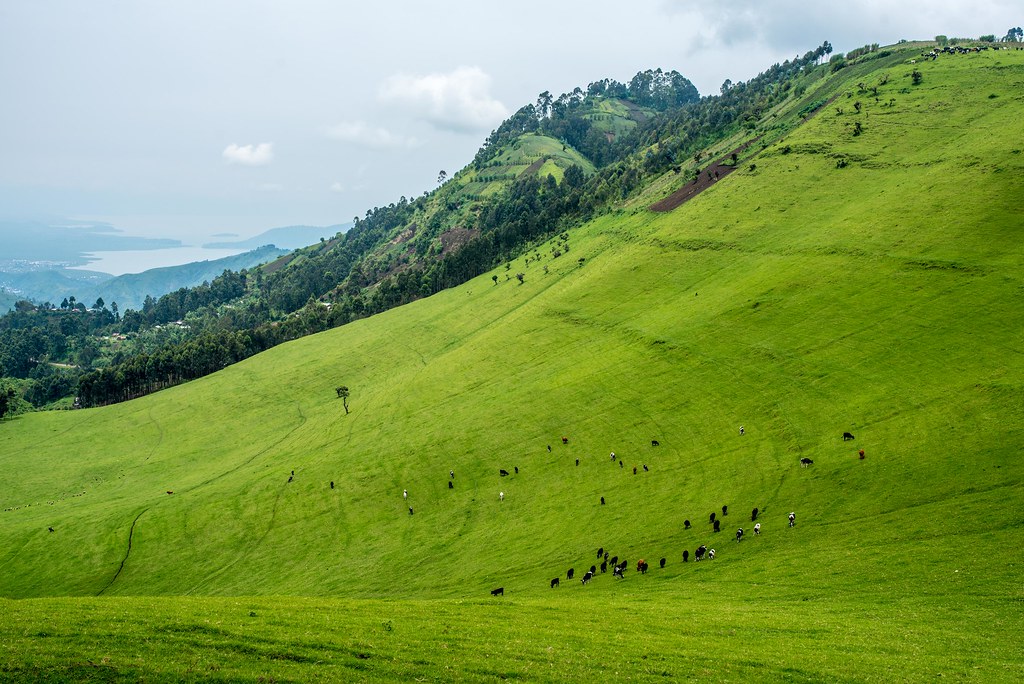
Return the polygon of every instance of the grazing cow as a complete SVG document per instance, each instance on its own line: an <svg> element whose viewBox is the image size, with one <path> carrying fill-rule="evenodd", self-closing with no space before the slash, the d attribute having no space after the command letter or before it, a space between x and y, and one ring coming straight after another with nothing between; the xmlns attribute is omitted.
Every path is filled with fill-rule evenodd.
<svg viewBox="0 0 1024 684"><path fill-rule="evenodd" d="M503 477L510 475L508 471L504 469L500 469L499 471L499 475Z"/></svg>
<svg viewBox="0 0 1024 684"><path fill-rule="evenodd" d="M756 507L752 510L751 517L751 521L756 521L759 511L760 510Z"/></svg>
<svg viewBox="0 0 1024 684"><path fill-rule="evenodd" d="M699 562L702 560L707 550L705 545L701 545L696 549L694 553L695 561Z"/></svg>
<svg viewBox="0 0 1024 684"><path fill-rule="evenodd" d="M634 475L638 474L637 473L637 467L635 466L634 465L632 470Z"/></svg>
<svg viewBox="0 0 1024 684"><path fill-rule="evenodd" d="M687 530L691 528L691 524L689 520L685 518L684 523L684 529L688 529Z"/></svg>
<svg viewBox="0 0 1024 684"><path fill-rule="evenodd" d="M624 467L623 462L620 458L619 463L620 468L622 468Z"/></svg>
<svg viewBox="0 0 1024 684"><path fill-rule="evenodd" d="M597 558L599 559L604 555L604 551L603 547L602 547L598 549L597 554Z"/></svg>
<svg viewBox="0 0 1024 684"><path fill-rule="evenodd" d="M611 451L610 456L610 460L614 462L616 459L615 453Z"/></svg>
<svg viewBox="0 0 1024 684"><path fill-rule="evenodd" d="M409 514L412 515L414 514L414 511L412 507L409 507Z"/></svg>
<svg viewBox="0 0 1024 684"><path fill-rule="evenodd" d="M499 587L499 588L494 589L490 592L492 596L504 595L504 591L503 587Z"/></svg>
<svg viewBox="0 0 1024 684"><path fill-rule="evenodd" d="M689 558L689 551L685 549L682 553L682 558L684 563L688 562Z"/></svg>
<svg viewBox="0 0 1024 684"><path fill-rule="evenodd" d="M711 548L707 553L708 557L709 560L713 560L715 557L715 549Z"/></svg>
<svg viewBox="0 0 1024 684"><path fill-rule="evenodd" d="M647 571L649 567L648 563L645 561L640 561L638 570L642 574L646 574Z"/></svg>
<svg viewBox="0 0 1024 684"><path fill-rule="evenodd" d="M619 563L619 567L624 571L628 568L628 561L624 559Z"/></svg>
<svg viewBox="0 0 1024 684"><path fill-rule="evenodd" d="M655 447L660 446L660 442L657 440L652 440L651 443L652 447Z"/></svg>
<svg viewBox="0 0 1024 684"><path fill-rule="evenodd" d="M568 440L569 441L567 437L564 436L560 438L563 444L564 445L568 444Z"/></svg>
<svg viewBox="0 0 1024 684"><path fill-rule="evenodd" d="M448 487L449 489L453 489L454 487L454 485L452 481L449 481L448 483Z"/></svg>
<svg viewBox="0 0 1024 684"><path fill-rule="evenodd" d="M570 568L567 572L567 580L572 580L574 576L574 568Z"/></svg>
<svg viewBox="0 0 1024 684"><path fill-rule="evenodd" d="M618 556L614 556L608 561L610 565L615 566L618 564Z"/></svg>
<svg viewBox="0 0 1024 684"><path fill-rule="evenodd" d="M584 585L588 583L593 577L594 573L590 571L588 571L583 577L580 582Z"/></svg>
<svg viewBox="0 0 1024 684"><path fill-rule="evenodd" d="M579 458L576 458L575 460L575 464L578 468L579 464Z"/></svg>
<svg viewBox="0 0 1024 684"><path fill-rule="evenodd" d="M736 533L736 542L740 542L743 536L744 532L743 528L739 528Z"/></svg>
<svg viewBox="0 0 1024 684"><path fill-rule="evenodd" d="M53 527L49 525L48 530L51 534L52 533L55 531Z"/></svg>
<svg viewBox="0 0 1024 684"><path fill-rule="evenodd" d="M660 564L660 568L664 568L666 564L666 557L665 559L664 557L660 559L659 564Z"/></svg>
<svg viewBox="0 0 1024 684"><path fill-rule="evenodd" d="M605 551L605 552L603 555L604 560L607 561L608 561L609 556L609 552Z"/></svg>
<svg viewBox="0 0 1024 684"><path fill-rule="evenodd" d="M716 513L712 512L709 517L709 523L714 523L716 518Z"/></svg>
<svg viewBox="0 0 1024 684"><path fill-rule="evenodd" d="M849 432L844 432L842 436L843 441L854 440L855 438L853 434Z"/></svg>
<svg viewBox="0 0 1024 684"><path fill-rule="evenodd" d="M450 478L453 479L454 477L454 471L452 470L450 470Z"/></svg>
<svg viewBox="0 0 1024 684"><path fill-rule="evenodd" d="M740 426L739 429L739 433L741 436L745 434L745 431L743 426Z"/></svg>
<svg viewBox="0 0 1024 684"><path fill-rule="evenodd" d="M294 470L291 470L290 475L293 476L294 476Z"/></svg>
<svg viewBox="0 0 1024 684"><path fill-rule="evenodd" d="M592 574L596 574L597 570L597 567L594 565L592 565L589 570L590 573Z"/></svg>
<svg viewBox="0 0 1024 684"><path fill-rule="evenodd" d="M720 520L715 520L713 526L713 531L717 533L718 532L720 531Z"/></svg>
<svg viewBox="0 0 1024 684"><path fill-rule="evenodd" d="M643 464L643 469L645 472L649 472L649 469L647 465L645 464Z"/></svg>
<svg viewBox="0 0 1024 684"><path fill-rule="evenodd" d="M615 566L613 569L613 576L622 579L624 579L623 573L623 569L619 566Z"/></svg>
<svg viewBox="0 0 1024 684"><path fill-rule="evenodd" d="M293 476L289 476L287 482L290 483L293 481Z"/></svg>
<svg viewBox="0 0 1024 684"><path fill-rule="evenodd" d="M552 450L550 445L547 445L547 451L549 452L553 451Z"/></svg>
<svg viewBox="0 0 1024 684"><path fill-rule="evenodd" d="M554 577L550 582L550 586L551 588L555 588L559 586L560 585L560 581L558 577Z"/></svg>
<svg viewBox="0 0 1024 684"><path fill-rule="evenodd" d="M795 512L791 512L788 517L789 523L789 527L794 527L795 525Z"/></svg>
<svg viewBox="0 0 1024 684"><path fill-rule="evenodd" d="M728 507L727 505L723 505L721 511L722 509L722 515L725 516L727 515L727 511Z"/></svg>
<svg viewBox="0 0 1024 684"><path fill-rule="evenodd" d="M761 525L760 523L756 523L753 528L754 530L755 535L759 535L760 531Z"/></svg>
<svg viewBox="0 0 1024 684"><path fill-rule="evenodd" d="M168 490L165 492L169 495L172 495L174 491Z"/></svg>
<svg viewBox="0 0 1024 684"><path fill-rule="evenodd" d="M861 460L865 459L865 453L863 449L861 449L858 451L859 459L861 459Z"/></svg>
<svg viewBox="0 0 1024 684"><path fill-rule="evenodd" d="M330 481L330 488L333 489L335 488L335 484L334 481Z"/></svg>
<svg viewBox="0 0 1024 684"><path fill-rule="evenodd" d="M600 566L600 569L601 573L605 573L607 571L607 567L608 565L607 561L603 561Z"/></svg>
<svg viewBox="0 0 1024 684"><path fill-rule="evenodd" d="M503 491L500 491L499 494L499 500L502 501L503 501L504 495Z"/></svg>
<svg viewBox="0 0 1024 684"><path fill-rule="evenodd" d="M517 466L514 467L514 472L517 474L519 474L519 470Z"/></svg>
<svg viewBox="0 0 1024 684"><path fill-rule="evenodd" d="M408 496L408 494L407 490L403 490L403 499L407 500Z"/></svg>
<svg viewBox="0 0 1024 684"><path fill-rule="evenodd" d="M807 457L803 457L800 459L801 467L806 467L809 465L813 464L813 460Z"/></svg>

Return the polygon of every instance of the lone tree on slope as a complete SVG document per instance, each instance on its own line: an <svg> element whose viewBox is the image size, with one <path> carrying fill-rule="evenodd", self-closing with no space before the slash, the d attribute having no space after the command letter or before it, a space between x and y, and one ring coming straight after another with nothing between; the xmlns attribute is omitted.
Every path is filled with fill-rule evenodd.
<svg viewBox="0 0 1024 684"><path fill-rule="evenodd" d="M336 388L337 397L343 399L343 405L347 416L350 413L349 408L347 402L348 397L350 396L350 392L348 386L340 386Z"/></svg>

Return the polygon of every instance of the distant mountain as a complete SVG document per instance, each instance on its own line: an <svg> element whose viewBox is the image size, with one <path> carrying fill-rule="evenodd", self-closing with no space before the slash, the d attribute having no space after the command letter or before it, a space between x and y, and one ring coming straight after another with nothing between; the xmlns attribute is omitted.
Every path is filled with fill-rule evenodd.
<svg viewBox="0 0 1024 684"><path fill-rule="evenodd" d="M117 301L120 310L139 309L148 294L156 298L180 288L197 286L220 275L226 270L240 271L274 260L289 251L266 245L257 249L220 259L195 262L182 265L148 270L138 274L130 274L114 277L104 273L75 269L51 269L14 273L0 272L0 313L10 310L16 300L27 299L40 303L47 301L58 305L66 296L73 295L80 301L90 306L101 296L107 305Z"/></svg>
<svg viewBox="0 0 1024 684"><path fill-rule="evenodd" d="M127 274L110 279L97 287L79 300L91 303L98 297L102 297L106 303L117 302L121 310L140 309L147 294L155 298L184 287L194 287L221 275L225 270L240 271L274 260L289 251L269 244L247 252L225 258L197 262L176 266L151 269L138 274Z"/></svg>
<svg viewBox="0 0 1024 684"><path fill-rule="evenodd" d="M351 227L351 223L323 227L313 226L293 226L274 228L248 239L236 241L226 241L207 243L201 246L206 249L254 248L265 245L270 245L289 250L310 245L317 242L322 238L328 239L346 231Z"/></svg>

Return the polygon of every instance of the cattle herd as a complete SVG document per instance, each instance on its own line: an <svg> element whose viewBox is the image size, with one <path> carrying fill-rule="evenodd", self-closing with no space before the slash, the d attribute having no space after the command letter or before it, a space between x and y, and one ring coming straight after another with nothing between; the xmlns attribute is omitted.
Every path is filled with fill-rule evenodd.
<svg viewBox="0 0 1024 684"><path fill-rule="evenodd" d="M605 574L610 567L614 578L624 579L629 562L611 554L603 547L597 549L597 560L601 563L592 565L585 572L580 580L582 585L587 585L599 574ZM716 550L701 542L694 550L692 555L695 562L715 559ZM728 516L728 505L722 505L720 516L717 511L709 513L708 524L712 526L713 533L720 532L723 518ZM751 512L750 520L755 523L753 529L755 537L760 536L762 526L757 517L763 512L758 507L754 507ZM636 565L636 572L642 575L648 572L649 564L641 558ZM745 533L743 527L738 527L735 533L735 542L741 543ZM549 585L552 590L561 586L561 578L556 576L550 580ZM681 555L682 563L688 563L691 555L689 549L683 549ZM570 567L566 572L566 580L572 581L575 576L575 567ZM795 512L789 512L788 517L789 528L795 527ZM504 587L499 587L490 591L493 596L504 596ZM454 471L449 471L448 489L454 489ZM799 460L803 468L814 463L811 459L804 457ZM684 519L683 525L684 532L693 529L690 519ZM619 466L623 468L623 462L611 451L609 459L613 462L618 461ZM508 470L500 467L498 475L503 478L512 475ZM842 435L843 441L853 440L855 436L845 431ZM668 559L662 556L659 561L659 567L665 569ZM655 439L650 441L653 448L660 446L660 442ZM408 490L402 490L403 499L408 500L409 495ZM568 445L569 439L563 436L561 440L563 445ZM504 500L504 491L499 493L499 502ZM649 467L643 463L643 472L649 472ZM862 460L865 454L861 449L858 454ZM520 469L516 466L513 470L518 476ZM639 473L635 465L632 469L634 474ZM413 507L408 507L409 514L413 515ZM605 498L601 496L600 503L605 505ZM581 461L577 457L575 462L578 467ZM552 450L549 444L546 450ZM294 477L294 470L289 481ZM331 488L335 488L332 481Z"/></svg>

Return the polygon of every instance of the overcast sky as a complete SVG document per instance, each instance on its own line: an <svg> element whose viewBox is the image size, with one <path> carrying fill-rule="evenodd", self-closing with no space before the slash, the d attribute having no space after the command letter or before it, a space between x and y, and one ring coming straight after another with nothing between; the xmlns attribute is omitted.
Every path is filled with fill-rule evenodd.
<svg viewBox="0 0 1024 684"><path fill-rule="evenodd" d="M433 188L440 169L453 172L468 163L487 135L504 117L545 90L557 94L608 76L626 82L638 69L675 69L692 80L702 94L717 93L723 80L744 81L771 65L830 41L838 53L868 43L950 36L1004 35L1009 27L1024 24L1024 4L1019 0L846 0L842 2L803 0L620 0L488 2L484 0L419 2L324 0L0 0L0 217L45 215L108 220L130 234L201 240L219 232L250 236L279 225L345 223L370 208Z"/></svg>

